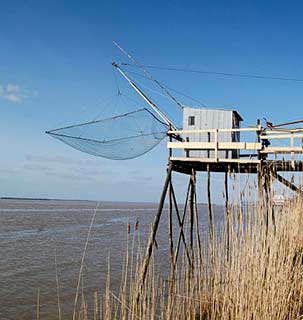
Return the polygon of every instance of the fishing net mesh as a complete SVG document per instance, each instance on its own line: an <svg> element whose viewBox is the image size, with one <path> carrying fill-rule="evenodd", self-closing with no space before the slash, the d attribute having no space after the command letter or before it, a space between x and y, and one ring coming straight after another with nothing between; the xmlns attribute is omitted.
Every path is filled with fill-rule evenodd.
<svg viewBox="0 0 303 320"><path fill-rule="evenodd" d="M151 112L144 108L142 109L105 119L83 123L49 131L46 132L53 137L80 151L96 156L117 160L132 159L144 154L152 149L166 136L167 126L154 116Z"/></svg>

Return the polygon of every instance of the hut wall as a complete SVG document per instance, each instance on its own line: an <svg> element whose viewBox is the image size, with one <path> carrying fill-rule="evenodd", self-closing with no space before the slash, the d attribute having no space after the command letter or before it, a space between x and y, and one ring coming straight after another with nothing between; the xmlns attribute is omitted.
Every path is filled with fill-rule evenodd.
<svg viewBox="0 0 303 320"><path fill-rule="evenodd" d="M241 119L237 112L230 110L219 109L201 108L184 107L183 112L183 130L192 130L219 129L239 128ZM194 133L192 134L184 134L183 138L187 141L194 142L214 142L214 133ZM231 132L218 133L218 141L223 142L227 142L240 141L240 135L238 131L237 133ZM214 151L202 150L197 151L190 151L188 155L189 157L208 158L214 158ZM240 156L238 150L226 150L218 152L218 158L235 158Z"/></svg>

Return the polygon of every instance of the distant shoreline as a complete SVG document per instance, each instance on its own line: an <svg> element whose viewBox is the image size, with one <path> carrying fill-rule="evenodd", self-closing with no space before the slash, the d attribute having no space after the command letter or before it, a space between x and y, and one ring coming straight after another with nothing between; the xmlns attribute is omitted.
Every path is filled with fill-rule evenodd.
<svg viewBox="0 0 303 320"><path fill-rule="evenodd" d="M69 199L51 198L39 198L21 197L0 197L0 200L20 200L37 201L71 201L82 201L97 202L97 200L89 200L83 199L79 200L75 199Z"/></svg>
<svg viewBox="0 0 303 320"><path fill-rule="evenodd" d="M151 202L125 201L109 201L97 200L77 199L70 199L50 198L40 198L22 197L0 197L0 200L14 200L33 201L52 201L71 202L93 202L112 203L125 203L134 204L138 203L147 204L153 204L157 205L159 203L157 202ZM196 203L199 205L207 206L207 203ZM223 205L213 203L212 206L221 206Z"/></svg>

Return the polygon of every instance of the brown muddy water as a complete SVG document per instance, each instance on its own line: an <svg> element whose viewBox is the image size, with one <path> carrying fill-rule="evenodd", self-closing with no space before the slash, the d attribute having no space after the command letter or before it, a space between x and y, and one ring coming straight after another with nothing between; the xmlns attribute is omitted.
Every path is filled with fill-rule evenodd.
<svg viewBox="0 0 303 320"><path fill-rule="evenodd" d="M36 305L38 289L40 293L40 318L49 320L58 319L55 255L57 260L57 269L59 280L62 318L71 318L73 307L82 255L90 223L98 203L91 201L20 200L2 200L0 202L0 320L36 319ZM132 238L135 232L140 236L142 247L146 242L150 227L157 208L157 204L149 203L122 203L100 202L96 215L86 254L83 272L83 289L89 302L95 291L101 294L105 292L105 285L108 268L108 257L110 257L111 272L111 283L113 290L118 290L123 266L123 258L126 252L127 238ZM165 274L168 263L167 216L167 211L165 208L157 237L158 247L157 251L158 271ZM200 223L203 230L207 230L207 207L202 205L199 208ZM222 221L223 215L222 207L214 206L214 215L217 222ZM138 230L134 229L138 220ZM128 235L128 225L130 225L130 232ZM177 227L174 233L177 237Z"/></svg>

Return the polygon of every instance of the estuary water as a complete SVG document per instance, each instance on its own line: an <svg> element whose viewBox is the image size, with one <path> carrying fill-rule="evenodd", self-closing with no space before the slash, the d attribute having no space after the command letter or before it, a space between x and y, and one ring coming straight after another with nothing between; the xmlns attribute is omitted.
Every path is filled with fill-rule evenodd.
<svg viewBox="0 0 303 320"><path fill-rule="evenodd" d="M132 239L135 232L144 248L149 233L150 227L157 209L157 204L151 203L104 202L82 201L36 200L22 200L0 199L0 320L36 319L37 298L39 294L40 302L40 318L49 320L58 319L56 269L58 274L62 315L63 318L71 318L82 256L92 217L96 209L96 215L89 240L84 263L82 289L90 299L95 291L100 294L104 293L109 259L112 290L119 288L120 280L127 243L127 238ZM165 267L168 263L167 208L165 208L161 219L161 223L157 235L159 271L165 273ZM199 208L199 216L201 228L207 231L207 207L202 204ZM223 220L223 211L221 207L214 205L214 215L217 222ZM177 228L175 220L175 233L177 237Z"/></svg>

